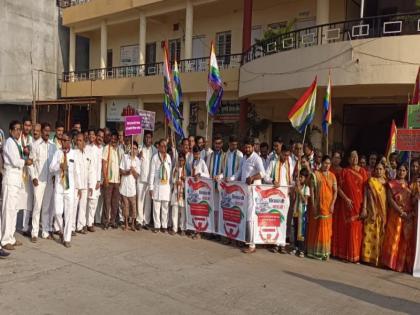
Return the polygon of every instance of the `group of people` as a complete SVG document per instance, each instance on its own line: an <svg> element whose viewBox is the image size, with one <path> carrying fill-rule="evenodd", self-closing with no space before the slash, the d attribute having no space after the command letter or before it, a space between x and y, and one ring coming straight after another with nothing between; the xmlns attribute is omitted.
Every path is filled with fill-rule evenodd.
<svg viewBox="0 0 420 315"><path fill-rule="evenodd" d="M189 234L196 238L201 236L186 229L185 182L187 177L213 179L217 190L221 181L238 181L248 184L269 184L288 188L290 201L287 223L287 238L289 246L282 244L270 246L273 252L288 253L325 260L331 256L354 263L362 262L403 272L412 272L416 245L417 203L419 195L419 165L417 161L411 162L411 169L404 163L397 163L397 153L385 158L372 153L368 158L359 158L357 151L350 152L345 169L341 166L343 155L337 151L330 156L324 155L309 143L283 143L282 139L274 139L271 150L269 145L252 138L245 140L241 145L236 136L230 136L226 152L223 137L215 135L211 144L202 137L183 138L177 146L172 139L161 139L153 144L153 133L145 132L141 145L120 133L107 128L82 132L80 123L75 123L71 132L65 133L63 123L56 123L54 137L49 136L53 128L47 123L32 125L30 119L10 122L8 139L0 139L2 155L0 168L2 174L1 243L0 257L5 257L21 243L15 237L18 210L23 210L22 232L35 242L39 239L53 239L57 234L65 247L70 247L72 236L94 232L96 224L105 229L120 227L125 230L151 229L154 233ZM246 254L257 251L252 238L248 237L247 246L242 249ZM225 244L232 241L220 238Z"/></svg>

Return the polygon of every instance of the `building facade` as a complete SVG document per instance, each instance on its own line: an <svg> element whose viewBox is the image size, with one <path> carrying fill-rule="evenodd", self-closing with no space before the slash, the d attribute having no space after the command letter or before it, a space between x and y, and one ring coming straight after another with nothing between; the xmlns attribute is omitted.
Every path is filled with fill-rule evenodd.
<svg viewBox="0 0 420 315"><path fill-rule="evenodd" d="M63 0L63 24L69 28L69 71L64 73L61 93L63 98L96 97L100 104L89 107L89 124L93 126L118 126L121 122L120 112L127 106L154 111L157 115L156 138L164 135L163 110L162 46L167 42L171 61L179 60L183 93L183 128L191 134L204 135L206 128L206 116L205 103L210 44L214 41L225 92L220 113L210 120L209 131L227 136L233 133L245 134L245 128L269 143L275 136L282 136L285 141L302 138L290 126L287 115L292 105L317 76L319 85L316 117L309 136L317 146L321 146L322 101L329 72L333 83L333 123L329 135L330 147L383 151L391 119L402 122L405 104L412 88L420 61L420 57L416 52L420 45L420 14L415 1L396 1L298 0L266 0L262 1L242 0L89 0ZM88 47L88 59L81 60L77 53L81 39ZM81 64L90 65L81 70Z"/></svg>

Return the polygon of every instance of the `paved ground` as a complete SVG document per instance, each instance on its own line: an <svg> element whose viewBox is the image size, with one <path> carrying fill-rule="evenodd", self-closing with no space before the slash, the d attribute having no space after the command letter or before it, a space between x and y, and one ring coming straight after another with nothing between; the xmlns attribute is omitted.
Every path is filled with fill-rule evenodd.
<svg viewBox="0 0 420 315"><path fill-rule="evenodd" d="M420 280L410 276L360 265L347 264L336 261L324 262L271 253L263 249L250 256L240 253L237 249L211 241L191 239L148 232L126 232L118 231L99 231L86 236L80 235L75 237L70 250L53 241L43 241L33 244L19 236L24 243L9 260L0 260L0 314L199 314L314 314L378 314L397 313L420 314Z"/></svg>

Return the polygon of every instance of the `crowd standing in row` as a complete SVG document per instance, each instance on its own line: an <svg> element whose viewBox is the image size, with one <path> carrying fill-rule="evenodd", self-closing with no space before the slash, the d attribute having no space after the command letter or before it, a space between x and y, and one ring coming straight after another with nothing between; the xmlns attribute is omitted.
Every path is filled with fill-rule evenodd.
<svg viewBox="0 0 420 315"><path fill-rule="evenodd" d="M101 225L104 230L120 226L125 230L151 229L155 233L159 232L186 235L185 181L188 176L214 179L216 190L221 181L238 181L248 184L269 184L288 187L291 202L287 222L287 238L289 245L279 244L269 247L271 251L328 260L330 256L354 263L362 262L403 272L412 272L416 245L417 201L419 197L419 163L414 159L409 170L407 164L397 164L397 154L391 154L388 158L372 153L368 158L359 156L355 150L349 153L345 169L341 166L343 155L337 151L330 156L324 155L310 144L297 142L286 145L281 139L274 139L271 150L268 144L249 139L240 144L235 136L230 136L227 151L223 151L224 143L221 136L216 135L211 145L202 137L183 138L178 147L165 138L153 144L152 132L145 132L142 146L121 134L105 129L82 131L80 123L75 123L71 133L64 133L64 124L56 123L54 139L50 139L51 126L47 123L33 126L28 118L22 122L12 121L9 127L10 136L6 141L0 132L2 184L1 239L0 257L7 257L10 251L23 244L14 238L18 211L23 209L23 233L36 243L39 237L52 240L57 233L65 247L70 247L72 236L95 231L95 225ZM252 238L247 234L247 247L242 249L246 254L257 251ZM199 234L190 232L193 238L200 238ZM226 244L232 241L220 238Z"/></svg>

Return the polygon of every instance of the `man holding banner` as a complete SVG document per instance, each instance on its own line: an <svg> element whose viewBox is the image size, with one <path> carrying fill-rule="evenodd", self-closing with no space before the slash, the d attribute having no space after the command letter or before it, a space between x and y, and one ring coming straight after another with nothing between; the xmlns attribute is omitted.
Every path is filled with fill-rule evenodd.
<svg viewBox="0 0 420 315"><path fill-rule="evenodd" d="M254 152L254 142L251 137L244 142L244 154L245 154L238 172L237 172L227 180L232 181L240 181L248 185L257 184L261 184L261 180L265 177L265 172L262 160L260 156ZM243 250L244 253L252 253L256 252L256 248L253 239L253 232L252 217L251 213L247 213L247 233L246 240L248 244L249 242L249 247ZM251 196L250 189L248 196Z"/></svg>

